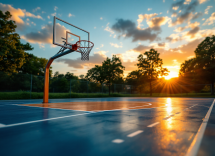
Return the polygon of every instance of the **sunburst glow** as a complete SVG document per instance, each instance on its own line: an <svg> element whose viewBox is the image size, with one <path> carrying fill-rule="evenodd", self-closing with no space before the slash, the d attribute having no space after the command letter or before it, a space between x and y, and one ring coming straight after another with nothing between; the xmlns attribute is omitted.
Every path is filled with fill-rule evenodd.
<svg viewBox="0 0 215 156"><path fill-rule="evenodd" d="M168 80L174 77L178 77L178 73L176 72L171 72L171 70L168 76L164 76L165 79Z"/></svg>

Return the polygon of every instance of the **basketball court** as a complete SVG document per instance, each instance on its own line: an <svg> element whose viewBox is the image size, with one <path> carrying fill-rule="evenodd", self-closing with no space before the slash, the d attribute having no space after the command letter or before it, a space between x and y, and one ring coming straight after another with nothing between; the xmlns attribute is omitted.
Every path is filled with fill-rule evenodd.
<svg viewBox="0 0 215 156"><path fill-rule="evenodd" d="M84 99L50 99L48 103L42 103L42 100L8 100L0 101L0 137L1 155L82 155L86 156L105 155L171 155L215 155L214 144L215 132L215 110L213 107L215 102L213 98L123 98L86 98Z"/></svg>
<svg viewBox="0 0 215 156"><path fill-rule="evenodd" d="M137 156L141 155L159 156L176 156L185 155L189 156L200 155L215 155L215 150L213 149L215 137L215 111L213 108L215 102L213 98L114 98L93 98L71 99L49 99L49 68L55 59L73 52L80 52L82 60L89 60L89 55L94 45L90 40L90 33L83 29L54 16L53 29L53 44L61 47L60 50L49 59L45 69L44 86L44 93L43 100L10 100L0 101L0 145L1 149L0 154L6 156L12 156L16 155L27 156L49 156L69 155L80 156Z"/></svg>

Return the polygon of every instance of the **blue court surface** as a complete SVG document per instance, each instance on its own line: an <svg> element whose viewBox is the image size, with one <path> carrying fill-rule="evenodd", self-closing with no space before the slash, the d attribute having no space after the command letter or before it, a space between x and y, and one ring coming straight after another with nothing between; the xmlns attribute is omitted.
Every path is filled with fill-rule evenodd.
<svg viewBox="0 0 215 156"><path fill-rule="evenodd" d="M140 156L146 155L153 156L178 156L182 155L215 156L215 111L214 104L215 100L212 98L86 98L84 99L51 99L49 103L58 103L62 104L67 102L73 102L74 107L82 102L88 103L105 102L110 109L99 109L99 111L89 110L78 110L44 107L34 107L38 104L42 104L42 100L4 100L0 101L0 155L3 156L62 156L66 155L79 156ZM148 103L150 106L131 105L134 103ZM119 109L111 109L118 102L122 104ZM130 107L124 107L124 101ZM22 104L33 104L28 106Z"/></svg>

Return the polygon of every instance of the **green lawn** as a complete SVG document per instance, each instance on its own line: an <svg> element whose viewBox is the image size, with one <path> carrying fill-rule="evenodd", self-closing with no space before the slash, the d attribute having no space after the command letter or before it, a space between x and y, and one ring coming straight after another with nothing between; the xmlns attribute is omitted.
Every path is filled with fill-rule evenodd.
<svg viewBox="0 0 215 156"><path fill-rule="evenodd" d="M120 94L116 93L112 94L109 96L108 94L96 93L57 93L50 93L49 96L50 99L54 99L69 98L86 98L105 97L150 97L150 95L148 94L141 94L143 95L137 94ZM0 100L5 100L24 99L42 99L43 97L43 93L31 92L33 93L28 92L20 91L18 92L0 92ZM210 95L210 93L193 93L175 94L156 93L155 94L154 92L152 97L206 97L211 97L215 98L215 95Z"/></svg>

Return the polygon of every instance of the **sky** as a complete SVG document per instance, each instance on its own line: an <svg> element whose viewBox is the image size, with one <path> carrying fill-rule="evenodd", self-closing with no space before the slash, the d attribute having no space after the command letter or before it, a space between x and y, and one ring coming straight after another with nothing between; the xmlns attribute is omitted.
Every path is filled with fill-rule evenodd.
<svg viewBox="0 0 215 156"><path fill-rule="evenodd" d="M77 1L65 0L63 2L58 0L46 1L39 0L30 2L25 0L1 0L0 4L0 8L3 12L8 11L12 14L12 18L17 24L17 31L20 35L22 44L28 42L35 48L30 52L36 56L49 59L59 51L60 47L53 45L53 22L54 16L58 17L89 32L90 32L90 40L95 44L90 54L89 61L81 61L81 54L77 52L71 53L55 60L52 64L53 73L58 72L64 74L68 72L73 73L78 76L83 74L86 75L87 71L96 65L100 65L107 57L111 58L113 55L117 55L121 60L125 68L124 74L125 76L130 72L138 69L136 65L138 56L153 48L158 52L163 60L163 67L166 67L170 72L170 77L177 77L181 63L196 56L194 52L199 43L205 39L205 37L215 34L215 0L153 0L149 1L145 0L81 0Z"/></svg>

